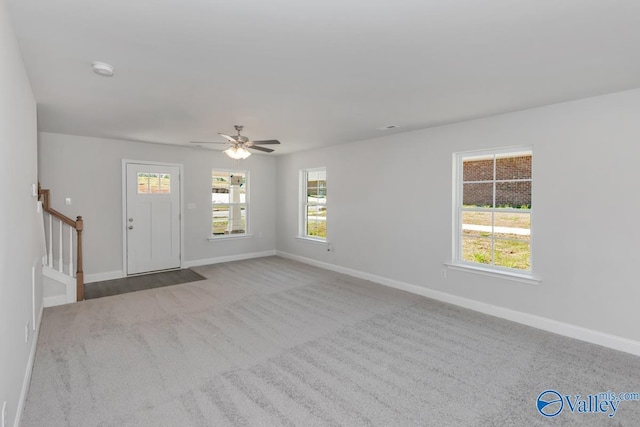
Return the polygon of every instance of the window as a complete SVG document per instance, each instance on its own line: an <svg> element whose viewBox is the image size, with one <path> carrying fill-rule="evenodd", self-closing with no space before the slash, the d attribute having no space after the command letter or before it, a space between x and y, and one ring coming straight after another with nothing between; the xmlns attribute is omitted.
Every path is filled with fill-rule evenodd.
<svg viewBox="0 0 640 427"><path fill-rule="evenodd" d="M137 174L138 186L137 194L170 194L171 174L141 172Z"/></svg>
<svg viewBox="0 0 640 427"><path fill-rule="evenodd" d="M487 267L491 269L526 274L531 274L532 151L530 147L522 148L457 154L457 171L456 217L454 257L456 264L467 264Z"/></svg>
<svg viewBox="0 0 640 427"><path fill-rule="evenodd" d="M235 235L247 235L247 215L248 205L247 201L248 187L247 172L240 172L220 171L214 170L212 173L212 232L213 236Z"/></svg>
<svg viewBox="0 0 640 427"><path fill-rule="evenodd" d="M315 239L326 240L327 200L326 168L318 168L318 169L301 170L301 199L300 236Z"/></svg>

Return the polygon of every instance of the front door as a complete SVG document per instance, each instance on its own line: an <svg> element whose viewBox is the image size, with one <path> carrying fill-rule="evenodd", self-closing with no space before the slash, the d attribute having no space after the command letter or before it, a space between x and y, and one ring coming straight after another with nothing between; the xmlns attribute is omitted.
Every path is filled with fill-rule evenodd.
<svg viewBox="0 0 640 427"><path fill-rule="evenodd" d="M160 270L179 268L181 264L180 259L180 167L172 165L133 163L126 163L126 201L125 214L127 275L136 274Z"/></svg>

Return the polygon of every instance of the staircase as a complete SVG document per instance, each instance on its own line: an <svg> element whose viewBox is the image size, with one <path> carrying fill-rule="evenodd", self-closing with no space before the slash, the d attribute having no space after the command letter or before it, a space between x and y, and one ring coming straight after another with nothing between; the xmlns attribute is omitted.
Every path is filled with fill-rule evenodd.
<svg viewBox="0 0 640 427"><path fill-rule="evenodd" d="M84 279L82 255L82 234L84 225L82 217L78 216L75 221L50 207L50 190L38 187L39 200L41 200L46 250L43 260L43 290L45 298L45 306L52 306L76 302L84 300Z"/></svg>

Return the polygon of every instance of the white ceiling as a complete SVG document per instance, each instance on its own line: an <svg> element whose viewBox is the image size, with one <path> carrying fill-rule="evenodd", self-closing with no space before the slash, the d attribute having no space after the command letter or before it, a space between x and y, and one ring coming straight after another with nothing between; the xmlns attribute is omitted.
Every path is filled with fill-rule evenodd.
<svg viewBox="0 0 640 427"><path fill-rule="evenodd" d="M358 140L627 89L640 87L640 0L116 0L7 0L37 102L40 131L186 145L190 140L221 140L216 132L233 133L233 124L245 124L245 134L252 139L280 139L279 154ZM115 66L114 78L103 78L91 73L92 61L105 61ZM376 129L393 123L398 129L384 131Z"/></svg>

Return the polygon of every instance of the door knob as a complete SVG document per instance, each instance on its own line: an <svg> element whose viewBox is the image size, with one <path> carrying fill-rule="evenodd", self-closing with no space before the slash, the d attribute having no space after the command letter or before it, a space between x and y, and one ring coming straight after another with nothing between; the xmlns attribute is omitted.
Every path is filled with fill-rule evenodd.
<svg viewBox="0 0 640 427"><path fill-rule="evenodd" d="M128 228L130 230L134 229L132 228L134 227L130 225Z"/></svg>

